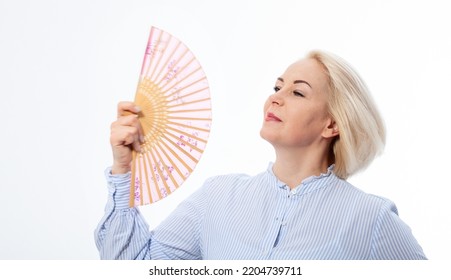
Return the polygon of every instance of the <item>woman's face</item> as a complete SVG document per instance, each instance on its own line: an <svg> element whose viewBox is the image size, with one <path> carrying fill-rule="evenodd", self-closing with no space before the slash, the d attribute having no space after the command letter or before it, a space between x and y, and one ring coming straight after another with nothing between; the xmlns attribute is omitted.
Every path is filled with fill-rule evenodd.
<svg viewBox="0 0 451 280"><path fill-rule="evenodd" d="M325 132L327 127L330 127L333 123L328 113L327 106L327 77L321 65L315 59L302 59L289 66L283 74L276 81L274 89L275 91L266 101L264 107L264 121L260 132L261 136L275 147L292 147L296 148L309 147L321 140L326 136Z"/></svg>

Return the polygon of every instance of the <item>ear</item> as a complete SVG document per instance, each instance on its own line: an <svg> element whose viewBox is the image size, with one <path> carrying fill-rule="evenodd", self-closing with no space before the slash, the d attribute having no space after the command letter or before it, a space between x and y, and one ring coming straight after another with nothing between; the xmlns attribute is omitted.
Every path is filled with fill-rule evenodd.
<svg viewBox="0 0 451 280"><path fill-rule="evenodd" d="M339 131L337 123L331 118L329 118L326 126L323 131L322 136L327 139L332 138L333 138L339 135Z"/></svg>

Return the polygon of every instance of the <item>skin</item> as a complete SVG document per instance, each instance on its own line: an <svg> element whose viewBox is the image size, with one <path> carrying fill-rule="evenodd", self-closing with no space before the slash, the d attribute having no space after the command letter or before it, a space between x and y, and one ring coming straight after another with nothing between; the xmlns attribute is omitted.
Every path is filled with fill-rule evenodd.
<svg viewBox="0 0 451 280"><path fill-rule="evenodd" d="M291 188L298 186L305 178L325 172L330 164L328 156L332 141L339 133L335 123L328 113L327 106L327 77L324 73L322 66L313 59L302 59L289 66L286 70L277 80L275 86L275 93L269 96L264 106L264 120L260 133L261 137L271 143L275 149L276 157L273 167L273 171L277 177ZM110 141L113 152L113 159L112 174L121 174L129 172L132 158L132 149L138 150L143 138L141 125L138 120L140 109L131 102L119 102L118 107L118 116L116 121L112 123Z"/></svg>
<svg viewBox="0 0 451 280"><path fill-rule="evenodd" d="M132 102L119 102L117 109L117 120L111 124L110 142L113 153L113 157L112 174L123 174L129 172L131 169L132 153L132 148L139 152L140 148L139 144L143 142L143 131L139 121L138 120L138 115L141 109Z"/></svg>
<svg viewBox="0 0 451 280"><path fill-rule="evenodd" d="M275 93L268 98L264 106L264 121L260 133L262 137L273 145L276 155L276 159L273 166L273 171L277 177L291 188L298 186L304 179L313 175L319 175L326 172L329 165L329 153L332 141L338 134L337 125L330 116L327 109L327 97L328 93L327 86L328 79L321 65L315 59L302 59L290 65L284 73L276 80Z"/></svg>

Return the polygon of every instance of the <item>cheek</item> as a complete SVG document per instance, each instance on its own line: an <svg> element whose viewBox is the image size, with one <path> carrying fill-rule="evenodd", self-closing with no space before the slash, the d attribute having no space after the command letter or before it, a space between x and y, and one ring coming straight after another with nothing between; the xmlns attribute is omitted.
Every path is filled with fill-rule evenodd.
<svg viewBox="0 0 451 280"><path fill-rule="evenodd" d="M298 111L294 114L295 116L293 125L297 128L302 130L303 129L307 129L315 132L320 129L321 129L325 119L325 115L322 109L323 108L302 108L304 109Z"/></svg>
<svg viewBox="0 0 451 280"><path fill-rule="evenodd" d="M264 102L263 109L263 110L265 114L268 109L270 105L270 98L268 98L267 100L266 98L265 104Z"/></svg>

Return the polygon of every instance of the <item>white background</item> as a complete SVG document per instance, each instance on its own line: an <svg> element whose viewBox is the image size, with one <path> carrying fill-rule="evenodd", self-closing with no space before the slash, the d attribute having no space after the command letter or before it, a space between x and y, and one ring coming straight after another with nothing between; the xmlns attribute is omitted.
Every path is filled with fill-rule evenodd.
<svg viewBox="0 0 451 280"><path fill-rule="evenodd" d="M275 80L289 64L314 48L324 49L340 55L350 62L365 79L385 120L388 133L386 151L368 169L349 180L362 190L390 198L397 204L401 217L410 227L429 258L438 260L449 259L451 248L451 233L449 191L449 139L451 132L449 112L451 45L449 9L444 1L313 1L244 1L157 0L135 1L49 1L0 0L0 134L0 259L98 259L93 232L103 213L107 193L103 170L112 163L109 142L109 127L116 114L116 103L121 100L132 101L151 24L161 28L182 40L195 54L204 68L210 83L213 107L213 125L208 146L199 164L184 185L166 200L141 208L151 226L155 226L182 200L201 185L206 178L223 173L238 172L253 174L263 171L273 158L272 147L259 137L263 102L271 92Z"/></svg>

